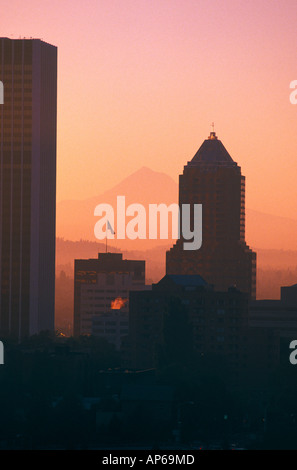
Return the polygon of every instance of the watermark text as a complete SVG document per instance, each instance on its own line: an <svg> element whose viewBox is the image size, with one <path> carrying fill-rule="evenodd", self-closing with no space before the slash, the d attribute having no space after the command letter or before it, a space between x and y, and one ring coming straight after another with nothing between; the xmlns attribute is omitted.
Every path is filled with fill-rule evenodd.
<svg viewBox="0 0 297 470"><path fill-rule="evenodd" d="M157 239L159 234L159 239L169 239L169 220L171 217L171 234L173 239L180 239L180 229L182 233L184 250L197 250L201 248L202 244L202 204L182 204L181 207L177 204L149 204L148 211L148 217L146 209L142 204L134 203L126 207L125 196L117 196L116 221L116 227L115 222L114 208L109 204L101 204L97 205L94 211L94 216L101 217L96 223L94 229L95 237L100 240L108 238L111 239L122 239L129 238L130 240L141 239ZM126 217L131 219L126 221Z"/></svg>
<svg viewBox="0 0 297 470"><path fill-rule="evenodd" d="M0 105L2 104L3 106L4 102L4 86L2 81L0 81Z"/></svg>
<svg viewBox="0 0 297 470"><path fill-rule="evenodd" d="M292 82L291 80L290 87L290 88L295 90L290 93L290 100L291 104L296 105L297 103L297 80L293 80Z"/></svg>
<svg viewBox="0 0 297 470"><path fill-rule="evenodd" d="M2 341L0 341L0 365L3 365L4 363L4 346Z"/></svg>

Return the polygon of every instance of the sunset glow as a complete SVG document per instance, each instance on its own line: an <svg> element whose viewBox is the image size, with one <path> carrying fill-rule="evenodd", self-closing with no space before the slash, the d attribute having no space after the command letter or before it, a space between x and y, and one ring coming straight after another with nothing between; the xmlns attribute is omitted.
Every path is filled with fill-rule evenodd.
<svg viewBox="0 0 297 470"><path fill-rule="evenodd" d="M124 299L120 297L117 297L116 299L111 302L111 309L113 310L117 310L122 308L127 304L128 300L129 299Z"/></svg>
<svg viewBox="0 0 297 470"><path fill-rule="evenodd" d="M68 0L36 1L24 2L19 0L12 2L2 1L1 18L2 37L38 37L58 47L58 147L57 200L84 199L100 194L143 166L166 173L177 182L184 165L192 157L208 134L213 120L217 132L232 156L240 164L247 179L247 208L294 218L297 199L295 187L297 136L296 129L297 107L290 103L290 83L297 78L296 61L296 36L297 2L292 0L283 3L272 0L250 2L231 0L222 1L172 0L89 0L85 2Z"/></svg>

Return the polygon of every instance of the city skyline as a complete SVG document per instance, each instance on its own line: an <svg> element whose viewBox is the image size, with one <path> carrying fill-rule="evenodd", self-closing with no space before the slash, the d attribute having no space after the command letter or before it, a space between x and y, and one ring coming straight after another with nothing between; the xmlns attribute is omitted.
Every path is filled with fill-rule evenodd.
<svg viewBox="0 0 297 470"><path fill-rule="evenodd" d="M99 464L194 463L199 450L297 449L297 268L296 113L297 109L296 42L297 0L247 2L243 0L54 0L2 1L0 47L0 293L0 449L63 450L99 450ZM147 461L138 450L149 450Z"/></svg>
<svg viewBox="0 0 297 470"><path fill-rule="evenodd" d="M248 182L246 207L272 214L295 218L296 195L294 189L295 151L297 140L295 129L296 107L290 103L290 82L295 79L294 44L297 7L295 2L287 0L285 9L276 2L263 1L251 4L228 1L223 5L219 2L144 2L140 2L92 1L82 9L82 2L52 2L50 12L45 2L41 8L38 2L32 1L26 11L20 1L11 2L3 11L3 35L10 37L39 37L59 46L58 163L57 200L80 199L97 195L99 187L103 190L112 186L141 166L147 166L170 175L176 181L184 162L208 132L212 121L235 159L239 157ZM63 19L66 15L72 20L66 25ZM267 178L264 182L261 176L265 168Z"/></svg>

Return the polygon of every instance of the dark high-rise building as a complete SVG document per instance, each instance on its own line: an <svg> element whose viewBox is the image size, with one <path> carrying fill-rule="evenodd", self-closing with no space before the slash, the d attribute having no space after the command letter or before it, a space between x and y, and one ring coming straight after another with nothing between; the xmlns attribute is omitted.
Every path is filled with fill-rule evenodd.
<svg viewBox="0 0 297 470"><path fill-rule="evenodd" d="M166 254L166 274L200 274L209 284L213 284L216 290L226 290L230 287L235 286L242 292L250 294L253 299L256 295L256 254L247 245L245 241L245 178L241 173L241 168L233 160L215 133L211 132L209 137L203 143L193 158L184 168L184 172L179 178L179 203L182 216L182 204L190 204L191 210L191 223L193 231L193 210L194 204L202 204L202 247L197 250L183 250L182 228L180 229L181 237L173 247Z"/></svg>
<svg viewBox="0 0 297 470"><path fill-rule="evenodd" d="M0 38L0 78L4 86L4 104L0 106L0 281L1 291L0 314L0 332L2 336L11 335L20 338L46 330L54 330L55 239L56 175L56 126L57 104L57 48L38 39L25 39L13 40L6 38Z"/></svg>
<svg viewBox="0 0 297 470"><path fill-rule="evenodd" d="M278 336L280 355L280 360L281 364L287 365L290 352L290 343L297 338L297 284L290 286L285 286L281 287L281 296L280 300L258 300L250 302L249 317L249 325L255 329L264 328L268 330L273 334ZM273 360L273 358L277 353L277 349L275 348L268 351Z"/></svg>
<svg viewBox="0 0 297 470"><path fill-rule="evenodd" d="M270 328L264 321L255 328L251 328L249 324L249 313L250 295L232 287L225 291L215 291L212 285L208 285L200 275L166 275L157 283L152 285L152 291L130 292L130 329L123 353L123 367L134 369L148 369L180 362L185 363L189 357L211 359L217 361L224 361L220 364L239 377L243 377L246 372L254 374L260 373L279 364L279 340L277 332Z"/></svg>

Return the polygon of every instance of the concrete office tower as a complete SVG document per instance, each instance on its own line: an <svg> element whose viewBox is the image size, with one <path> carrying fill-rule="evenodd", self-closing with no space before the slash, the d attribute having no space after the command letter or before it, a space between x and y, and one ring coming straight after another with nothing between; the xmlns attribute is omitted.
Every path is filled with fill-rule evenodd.
<svg viewBox="0 0 297 470"><path fill-rule="evenodd" d="M128 332L129 306L129 293L133 290L142 290L146 289L145 282L145 261L139 260L129 260L123 259L121 253L99 253L97 259L89 259L75 260L74 273L74 336L94 334L105 337L111 342L119 346L120 337Z"/></svg>
<svg viewBox="0 0 297 470"><path fill-rule="evenodd" d="M230 287L235 286L241 291L249 294L252 298L256 298L256 254L247 245L245 241L245 178L241 173L241 168L233 160L215 133L211 132L209 137L203 143L193 158L184 168L184 172L179 178L179 204L182 212L182 204L190 204L192 210L194 204L202 204L202 247L195 251L187 251L183 249L182 229L181 237L177 242L166 254L166 273L188 275L199 274L210 284L214 285L215 289L226 291ZM193 210L191 215L192 231L193 229Z"/></svg>
<svg viewBox="0 0 297 470"><path fill-rule="evenodd" d="M38 39L25 39L13 40L6 38L0 38L0 79L4 85L4 104L0 106L0 281L1 291L0 314L0 336L11 335L20 339L44 330L54 330L55 242L56 172L56 126L57 104L57 48Z"/></svg>

